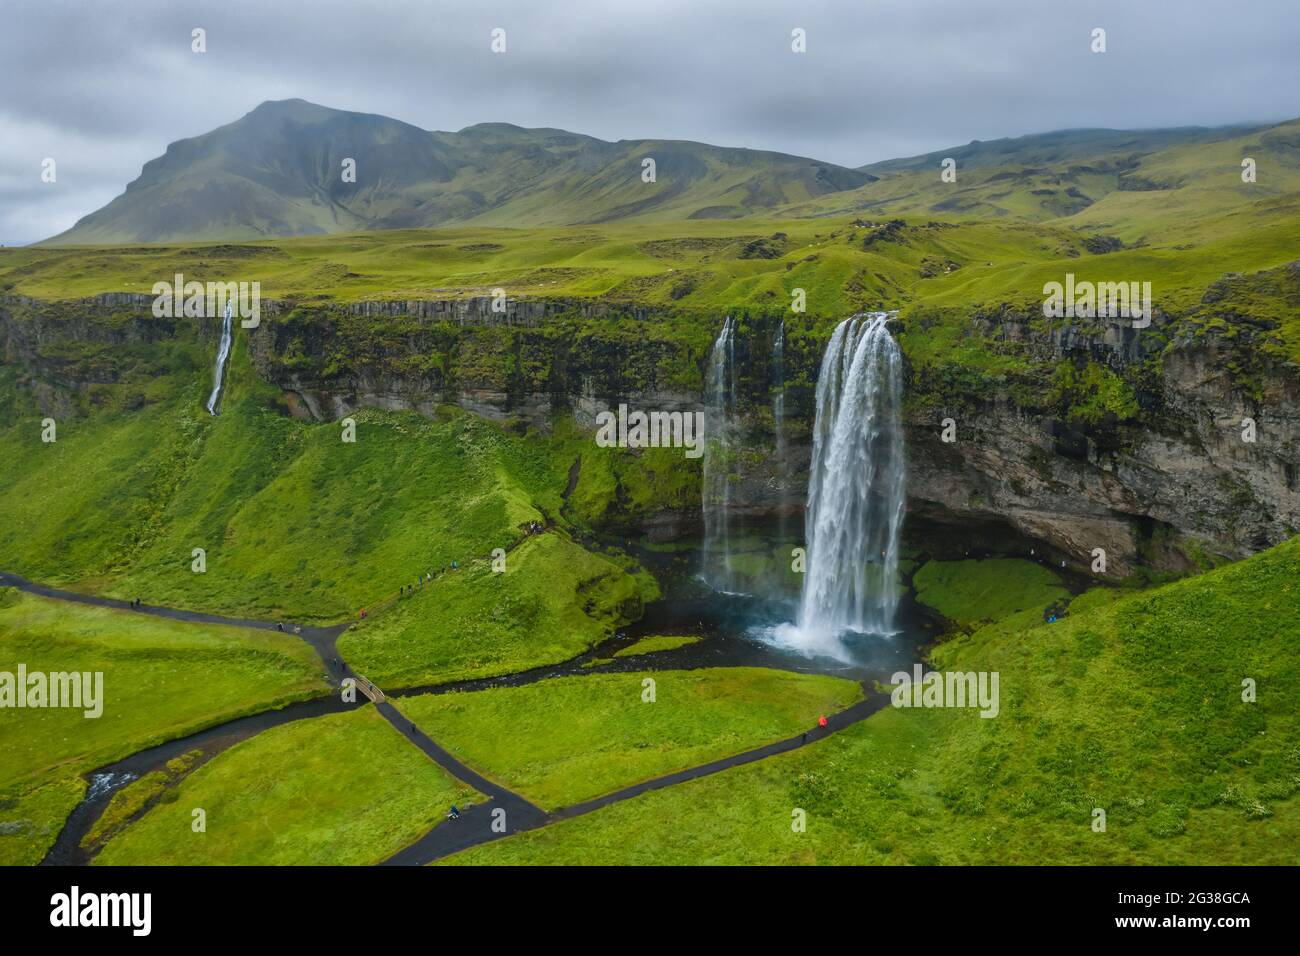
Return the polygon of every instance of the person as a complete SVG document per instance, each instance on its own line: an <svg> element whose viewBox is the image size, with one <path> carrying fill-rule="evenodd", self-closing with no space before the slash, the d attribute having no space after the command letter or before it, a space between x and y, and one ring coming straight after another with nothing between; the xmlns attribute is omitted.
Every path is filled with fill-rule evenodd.
<svg viewBox="0 0 1300 956"><path fill-rule="evenodd" d="M277 623L277 629L280 633L284 631L284 627L282 622L278 622L280 623Z"/></svg>
<svg viewBox="0 0 1300 956"><path fill-rule="evenodd" d="M448 820L453 820L458 819L459 815L459 811L457 807L453 804L450 809L448 816Z"/></svg>
<svg viewBox="0 0 1300 956"><path fill-rule="evenodd" d="M804 731L802 735L802 739L801 743L805 744L807 743L808 735L807 731Z"/></svg>
<svg viewBox="0 0 1300 956"><path fill-rule="evenodd" d="M824 728L829 724L825 715L821 715L818 722L818 726Z"/></svg>
<svg viewBox="0 0 1300 956"><path fill-rule="evenodd" d="M362 619L366 619L366 611L363 607L360 611L359 617Z"/></svg>
<svg viewBox="0 0 1300 956"><path fill-rule="evenodd" d="M459 566L457 560L452 560L451 567L453 571L458 570Z"/></svg>

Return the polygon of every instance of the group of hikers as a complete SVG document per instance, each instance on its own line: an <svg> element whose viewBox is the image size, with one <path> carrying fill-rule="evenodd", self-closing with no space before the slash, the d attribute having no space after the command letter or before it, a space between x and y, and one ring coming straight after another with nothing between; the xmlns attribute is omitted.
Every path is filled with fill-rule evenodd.
<svg viewBox="0 0 1300 956"><path fill-rule="evenodd" d="M459 570L459 562L453 559L449 565L445 565L436 571L431 571L416 575L416 584L404 584L399 586L399 595L404 596L414 593L418 589L422 589L426 583L431 582L435 576L440 576L449 569L453 571ZM361 616L365 616L363 609Z"/></svg>

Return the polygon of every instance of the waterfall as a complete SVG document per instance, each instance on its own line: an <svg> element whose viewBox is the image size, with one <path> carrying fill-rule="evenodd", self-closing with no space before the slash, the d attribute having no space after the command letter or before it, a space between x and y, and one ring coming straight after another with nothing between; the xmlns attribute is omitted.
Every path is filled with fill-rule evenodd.
<svg viewBox="0 0 1300 956"><path fill-rule="evenodd" d="M784 428L785 408L784 360L784 318L779 324L773 345L773 389L772 408L774 425L776 468L780 499L778 507L778 534L783 544L786 540L787 520L786 510L787 462Z"/></svg>
<svg viewBox="0 0 1300 956"><path fill-rule="evenodd" d="M847 630L882 634L891 633L898 601L897 576L900 532L905 502L904 454L900 415L901 387L901 352L886 328L886 313L871 313L844 320L834 331L823 357L816 392L816 410L806 516L806 571L799 612L798 631L804 644L821 643Z"/></svg>
<svg viewBox="0 0 1300 956"><path fill-rule="evenodd" d="M221 391L225 366L231 348L232 338L232 300L228 299L225 306L221 337L216 362L214 376L214 385L206 406L210 414L215 416L217 404Z"/></svg>
<svg viewBox="0 0 1300 956"><path fill-rule="evenodd" d="M713 587L725 590L732 589L730 534L731 530L730 488L737 388L734 355L734 319L728 315L713 346L706 380L705 399L705 449L703 458L702 501L705 537L702 559L702 577Z"/></svg>

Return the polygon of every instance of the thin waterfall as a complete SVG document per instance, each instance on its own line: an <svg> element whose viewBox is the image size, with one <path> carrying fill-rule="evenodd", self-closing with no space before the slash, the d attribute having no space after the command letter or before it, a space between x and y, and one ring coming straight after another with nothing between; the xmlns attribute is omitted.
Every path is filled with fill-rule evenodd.
<svg viewBox="0 0 1300 956"><path fill-rule="evenodd" d="M900 419L901 389L901 351L886 327L886 313L871 313L844 320L834 331L823 358L816 393L816 411L806 516L806 567L797 628L805 641L814 644L844 631L891 634L898 601L897 577L900 533L905 503L904 447Z"/></svg>
<svg viewBox="0 0 1300 956"><path fill-rule="evenodd" d="M779 487L778 518L778 533L782 543L786 542L787 520L786 508L787 462L784 427L785 411L784 356L784 319L782 318L777 330L773 345L773 391L772 406L774 425L776 468L776 474Z"/></svg>
<svg viewBox="0 0 1300 956"><path fill-rule="evenodd" d="M232 300L228 299L225 306L221 337L215 365L213 388L207 403L207 409L212 416L218 415L216 409L222 388L225 366L230 352L232 341Z"/></svg>
<svg viewBox="0 0 1300 956"><path fill-rule="evenodd" d="M730 473L733 463L734 420L737 391L734 355L734 319L728 315L713 346L706 380L705 399L705 449L703 457L702 504L705 534L702 573L703 579L713 587L728 590L732 589L731 554Z"/></svg>

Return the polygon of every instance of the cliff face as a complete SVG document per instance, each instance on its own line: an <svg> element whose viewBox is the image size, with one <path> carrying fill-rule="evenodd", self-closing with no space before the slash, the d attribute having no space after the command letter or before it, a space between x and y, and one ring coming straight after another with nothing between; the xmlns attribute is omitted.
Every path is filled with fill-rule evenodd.
<svg viewBox="0 0 1300 956"><path fill-rule="evenodd" d="M1077 420L1044 394L1051 381L1043 377L957 396L910 360L906 416L910 528L956 547L1034 546L1076 568L1089 569L1095 548L1105 549L1108 573L1123 575L1140 565L1180 571L1213 555L1241 558L1300 530L1300 368L1252 348L1249 338L1189 333L1162 319L1151 330L1043 323L1037 316L1005 313L969 316L967 333L1047 370L1055 363L1087 363L1132 384L1135 404L1130 413ZM364 406L432 412L438 403L454 403L488 417L525 420L541 427L559 413L591 426L596 412L622 401L645 410L699 409L703 374L716 324L705 317L658 316L613 304L517 301L494 313L489 299L319 307L264 302L262 325L243 333L258 376L282 389L290 413L330 421ZM146 297L116 296L55 306L10 297L0 301L0 335L5 363L20 367L45 411L68 411L64 397L97 376L112 378L119 355L180 337L214 348L215 322L153 319ZM817 362L832 321L788 323L785 460L776 455L769 389L772 319L745 319L737 341L745 451L731 500L741 514L797 518L803 506ZM627 518L639 527L684 529L698 520L698 510L651 509ZM71 362L59 350L73 341L86 353ZM950 417L956 433L945 436L943 422Z"/></svg>
<svg viewBox="0 0 1300 956"><path fill-rule="evenodd" d="M1090 564L1093 548L1105 549L1109 570L1123 574L1139 563L1169 569L1185 569L1202 551L1237 558L1275 544L1300 530L1300 378L1295 367L1263 362L1256 369L1259 396L1244 395L1227 370L1238 350L1214 339L1177 342L1159 357L1159 391L1147 396L1135 420L1098 435L1003 400L991 402L968 415L955 414L957 441L945 444L939 422L929 410L911 415L908 422L909 493L916 512L951 521L1001 516L1016 529L1050 545L1079 564ZM1079 348L1122 365L1150 358L1125 342L1073 341L1055 343L1062 357ZM1243 440L1246 418L1255 421L1254 442Z"/></svg>

